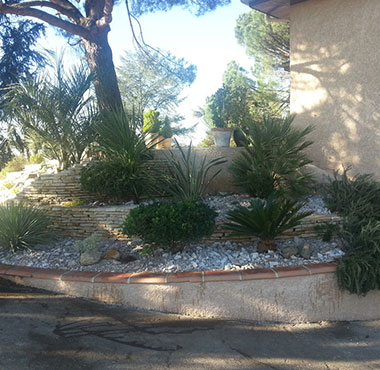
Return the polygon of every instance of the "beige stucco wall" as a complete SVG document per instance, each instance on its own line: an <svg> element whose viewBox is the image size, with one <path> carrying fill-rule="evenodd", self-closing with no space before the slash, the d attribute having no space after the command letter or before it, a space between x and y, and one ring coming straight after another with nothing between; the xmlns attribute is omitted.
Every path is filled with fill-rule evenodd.
<svg viewBox="0 0 380 370"><path fill-rule="evenodd" d="M127 307L188 315L194 317L276 322L302 322L368 320L379 319L380 315L379 307L380 295L379 291L373 291L362 297L339 290L334 273L285 278L244 281L230 281L195 283L149 284L127 284L105 283L70 282L35 278L2 276L19 284L30 286L67 294L72 296L88 298L108 303L122 304Z"/></svg>
<svg viewBox="0 0 380 370"><path fill-rule="evenodd" d="M375 173L380 178L380 0L310 0L291 7L291 111L297 114L295 124L301 126L311 124L315 126L315 131L311 136L315 143L310 153L317 166L326 169L338 169L342 165L352 165L355 171Z"/></svg>

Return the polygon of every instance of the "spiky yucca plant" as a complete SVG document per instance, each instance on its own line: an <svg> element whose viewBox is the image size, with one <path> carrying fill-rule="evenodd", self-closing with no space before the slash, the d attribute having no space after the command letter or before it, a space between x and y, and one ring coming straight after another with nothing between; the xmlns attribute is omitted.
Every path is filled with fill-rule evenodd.
<svg viewBox="0 0 380 370"><path fill-rule="evenodd" d="M277 197L273 195L266 200L257 199L251 200L249 209L240 205L235 209L229 212L227 216L229 222L226 223L225 228L232 231L233 235L242 236L255 236L260 238L258 249L260 253L276 249L275 237L287 230L298 225L302 219L310 215L313 212L299 212L303 205L296 201Z"/></svg>
<svg viewBox="0 0 380 370"><path fill-rule="evenodd" d="M180 153L179 159L171 150L169 155L165 155L169 164L168 173L165 173L162 180L165 191L178 200L192 202L199 201L206 190L211 181L220 173L221 169L218 170L209 176L210 171L215 167L222 165L227 161L220 157L209 161L205 155L203 158L198 158L192 149L191 143L188 149L184 149L175 141Z"/></svg>
<svg viewBox="0 0 380 370"><path fill-rule="evenodd" d="M0 246L4 248L9 248L13 251L20 249L32 249L37 244L44 242L49 239L50 232L48 231L49 221L48 217L39 209L35 207L21 203L10 202L0 206Z"/></svg>

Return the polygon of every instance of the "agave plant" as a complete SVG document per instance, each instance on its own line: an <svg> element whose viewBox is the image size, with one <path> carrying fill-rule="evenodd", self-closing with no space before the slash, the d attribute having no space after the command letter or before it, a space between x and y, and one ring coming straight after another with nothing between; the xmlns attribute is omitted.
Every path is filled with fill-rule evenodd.
<svg viewBox="0 0 380 370"><path fill-rule="evenodd" d="M186 152L175 140L175 143L179 150L180 154L178 159L171 150L169 155L165 154L167 160L169 164L168 173L164 174L162 181L166 192L168 193L178 200L194 202L195 201L199 201L206 190L211 181L220 173L221 169L209 176L210 171L215 167L227 162L222 158L218 158L211 160L207 160L207 157L200 158L193 152L191 143Z"/></svg>
<svg viewBox="0 0 380 370"><path fill-rule="evenodd" d="M242 236L255 236L260 238L258 249L260 253L276 249L275 237L279 235L285 231L298 225L302 219L310 215L313 212L299 212L303 205L296 201L277 197L273 195L266 200L257 199L251 200L249 209L240 205L235 209L229 212L227 216L229 222L226 223L226 229L233 231L233 235Z"/></svg>
<svg viewBox="0 0 380 370"><path fill-rule="evenodd" d="M32 249L35 245L43 242L49 239L49 230L48 232L49 221L48 217L39 209L35 207L21 203L10 202L0 206L0 246L4 248L9 248L13 251L20 249Z"/></svg>

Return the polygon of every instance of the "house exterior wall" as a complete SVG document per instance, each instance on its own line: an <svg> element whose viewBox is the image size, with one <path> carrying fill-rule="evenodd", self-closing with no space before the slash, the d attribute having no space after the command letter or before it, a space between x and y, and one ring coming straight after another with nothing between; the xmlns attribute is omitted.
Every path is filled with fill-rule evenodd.
<svg viewBox="0 0 380 370"><path fill-rule="evenodd" d="M350 164L355 172L373 173L380 178L380 1L368 0L310 0L291 7L291 111L296 114L295 125L303 127L310 124L316 126L311 138L315 143L309 152L316 165L324 169L339 169Z"/></svg>

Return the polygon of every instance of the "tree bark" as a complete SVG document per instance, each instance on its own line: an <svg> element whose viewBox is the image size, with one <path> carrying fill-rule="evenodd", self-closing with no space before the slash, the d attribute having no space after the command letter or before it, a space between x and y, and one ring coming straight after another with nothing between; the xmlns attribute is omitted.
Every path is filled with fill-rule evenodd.
<svg viewBox="0 0 380 370"><path fill-rule="evenodd" d="M94 86L100 110L104 112L107 111L115 111L122 110L123 107L114 64L112 56L112 52L108 42L107 33L107 30L97 34L97 37L91 40L82 39L85 48L87 61L91 70L94 75Z"/></svg>

